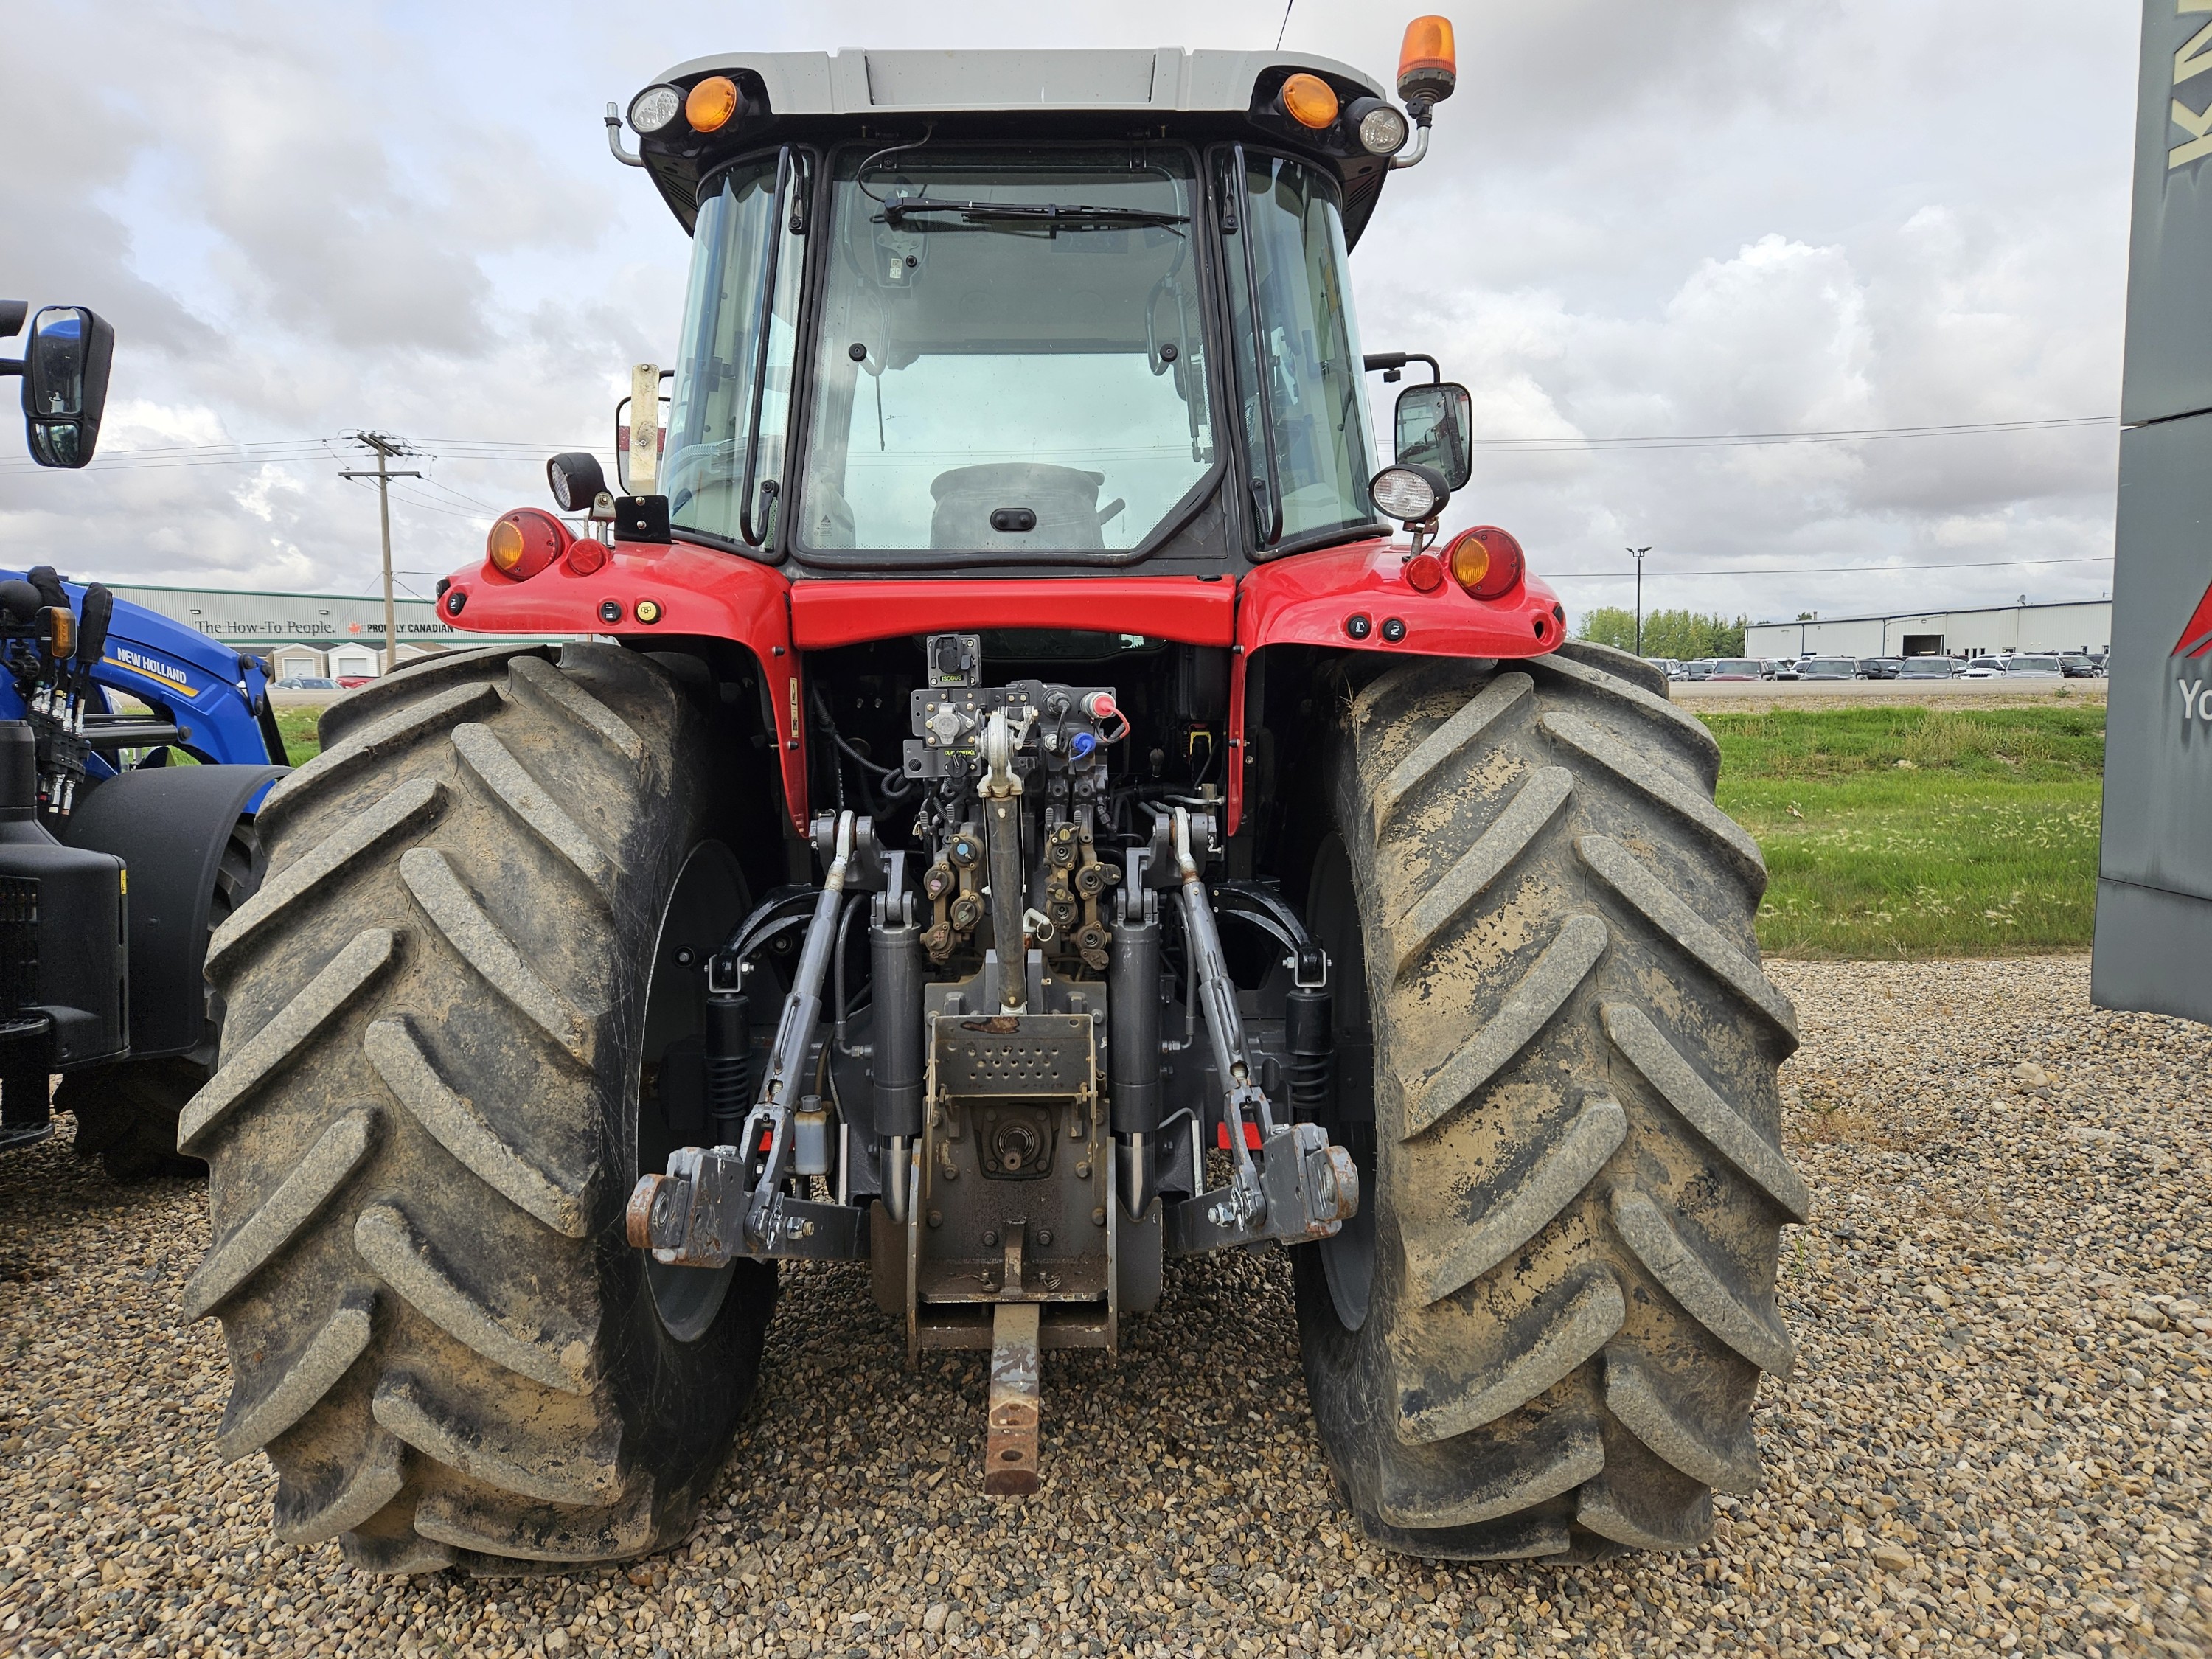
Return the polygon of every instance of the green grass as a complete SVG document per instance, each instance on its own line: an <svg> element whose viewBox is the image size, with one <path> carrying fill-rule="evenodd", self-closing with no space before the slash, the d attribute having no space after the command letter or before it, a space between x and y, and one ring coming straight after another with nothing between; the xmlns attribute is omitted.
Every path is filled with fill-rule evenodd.
<svg viewBox="0 0 2212 1659"><path fill-rule="evenodd" d="M1753 831L1765 853L1771 879L1756 926L1767 953L1813 958L1984 956L2087 948L2093 922L2103 755L2102 705L1958 710L1915 706L1700 715L1722 745L1719 804ZM276 715L294 765L316 755L319 708L283 708Z"/></svg>
<svg viewBox="0 0 2212 1659"><path fill-rule="evenodd" d="M314 707L278 708L276 712L277 724L290 760L295 766L302 764L319 752L317 726L323 709Z"/></svg>
<svg viewBox="0 0 2212 1659"><path fill-rule="evenodd" d="M1718 802L1757 836L1771 876L1756 926L1767 953L1820 958L1979 956L2087 948L2094 915L2103 753L2103 708L2094 706L1961 709L1900 707L1701 715L1723 749Z"/></svg>

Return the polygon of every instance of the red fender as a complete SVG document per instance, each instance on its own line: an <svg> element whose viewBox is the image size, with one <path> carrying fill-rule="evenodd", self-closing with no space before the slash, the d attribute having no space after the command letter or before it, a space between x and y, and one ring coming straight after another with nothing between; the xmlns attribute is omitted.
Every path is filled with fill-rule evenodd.
<svg viewBox="0 0 2212 1659"><path fill-rule="evenodd" d="M601 548L589 541L570 544L561 559L532 578L514 581L486 562L455 574L438 603L445 618L459 629L501 633L599 635L648 642L656 635L688 635L730 639L748 647L757 660L776 729L784 791L792 823L802 836L807 832L807 757L800 678L791 633L790 584L780 573L757 562L686 544L615 543L597 566L580 574L575 565L592 562ZM641 605L653 621L639 620ZM580 562L576 550L590 550Z"/></svg>
<svg viewBox="0 0 2212 1659"><path fill-rule="evenodd" d="M945 578L787 580L779 571L750 560L687 544L616 543L597 563L599 544L564 540L559 558L536 575L517 581L485 562L452 577L439 605L447 620L465 631L614 635L642 641L671 634L727 638L747 646L758 661L775 723L785 793L793 828L807 831L807 756L798 652L930 632L1023 628L1133 633L1233 649L1225 820L1230 834L1240 824L1243 793L1245 669L1252 653L1275 644L1303 644L1415 656L1517 658L1546 653L1562 638L1564 617L1551 590L1532 577L1498 600L1475 600L1449 580L1425 593L1405 581L1407 548L1378 538L1278 559L1231 583L1224 579L1100 574L1039 579Z"/></svg>
<svg viewBox="0 0 2212 1659"><path fill-rule="evenodd" d="M1259 567L1239 583L1235 651L1231 674L1226 830L1233 834L1241 823L1247 749L1244 744L1246 670L1252 653L1271 645L1298 644L1410 656L1506 659L1546 654L1564 638L1564 614L1553 591L1529 577L1497 600L1476 600L1447 576L1435 591L1422 593L1404 580L1411 546L1379 538L1287 556Z"/></svg>

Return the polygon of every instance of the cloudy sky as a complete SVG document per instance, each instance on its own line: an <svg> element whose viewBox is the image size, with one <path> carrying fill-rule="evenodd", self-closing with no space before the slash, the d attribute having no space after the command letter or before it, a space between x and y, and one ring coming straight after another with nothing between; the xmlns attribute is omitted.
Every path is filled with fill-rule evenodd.
<svg viewBox="0 0 2212 1659"><path fill-rule="evenodd" d="M1844 441L1620 447L1603 442L2108 418L2118 411L2137 9L2132 0L1469 0L1455 7L1462 90L1440 110L1431 159L1395 179L1353 261L1365 347L1430 350L1472 389L1484 453L1450 520L1510 526L1575 609L1628 600L1626 544L1651 545L1644 602L1770 616L2106 593L2117 430L2108 424ZM599 115L672 63L711 51L933 45L1267 47L1284 20L1279 0L1050 8L990 0L945 9L840 0L805 4L255 3L0 0L11 45L0 72L0 296L91 304L116 324L119 349L100 459L83 474L35 471L0 441L0 550L105 578L361 593L376 581L376 510L368 488L339 480L345 432L378 427L414 442L428 477L395 493L396 562L416 591L478 554L492 513L544 497L540 457L556 447L605 447L628 363L672 357L688 244L640 174L609 159ZM1284 44L1389 76L1404 17L1353 0L1294 0Z"/></svg>

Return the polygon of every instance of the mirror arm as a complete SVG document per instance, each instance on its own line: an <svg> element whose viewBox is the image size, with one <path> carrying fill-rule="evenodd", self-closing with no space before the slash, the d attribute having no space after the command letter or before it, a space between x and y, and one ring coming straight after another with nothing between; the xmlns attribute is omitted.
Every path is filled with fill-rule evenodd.
<svg viewBox="0 0 2212 1659"><path fill-rule="evenodd" d="M0 358L0 378L21 377L27 374L27 360L20 360Z"/></svg>
<svg viewBox="0 0 2212 1659"><path fill-rule="evenodd" d="M627 166L643 168L646 165L641 156L627 152L623 147L620 135L623 121L617 105L611 102L605 106L605 121L609 148L615 159Z"/></svg>
<svg viewBox="0 0 2212 1659"><path fill-rule="evenodd" d="M1366 372L1383 371L1387 380L1395 380L1406 365L1413 362L1425 363L1431 371L1431 384L1442 384L1441 368L1437 359L1425 353L1387 352L1364 354L1363 367Z"/></svg>

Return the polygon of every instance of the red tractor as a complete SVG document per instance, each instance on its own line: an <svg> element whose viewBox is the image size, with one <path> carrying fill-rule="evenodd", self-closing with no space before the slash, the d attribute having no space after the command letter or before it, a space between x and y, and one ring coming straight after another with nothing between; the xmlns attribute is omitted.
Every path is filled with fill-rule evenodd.
<svg viewBox="0 0 2212 1659"><path fill-rule="evenodd" d="M640 165L694 241L681 343L672 370L641 370L619 490L587 454L556 458L553 511L519 507L439 598L460 628L577 637L410 665L336 704L319 757L284 780L259 819L268 877L222 930L208 968L228 1008L220 1071L185 1114L180 1144L211 1163L215 1243L185 1298L223 1319L235 1377L221 1445L275 1462L276 1528L374 1571L631 1557L679 1540L713 1484L760 1364L779 1262L869 1262L875 1297L923 1350L993 1356L983 1485L1036 1489L1040 1351L1113 1352L1159 1298L1167 1255L1278 1244L1292 1261L1308 1389L1346 1504L1372 1537L1429 1557L1591 1559L1626 1548L1685 1548L1711 1529L1711 1494L1759 1478L1749 1421L1762 1372L1787 1372L1774 1294L1778 1231L1808 1195L1778 1144L1778 1067L1795 1017L1759 965L1757 846L1713 805L1717 750L1638 659L1568 641L1520 546L1488 527L1440 543L1438 514L1468 477L1470 398L1418 353L1362 356L1346 256L1391 173L1428 149L1431 112L1453 87L1449 25L1409 30L1398 101L1348 66L1273 55L1174 52L738 54L696 60L638 94ZM1429 365L1396 404L1395 464L1374 470L1365 375Z"/></svg>

